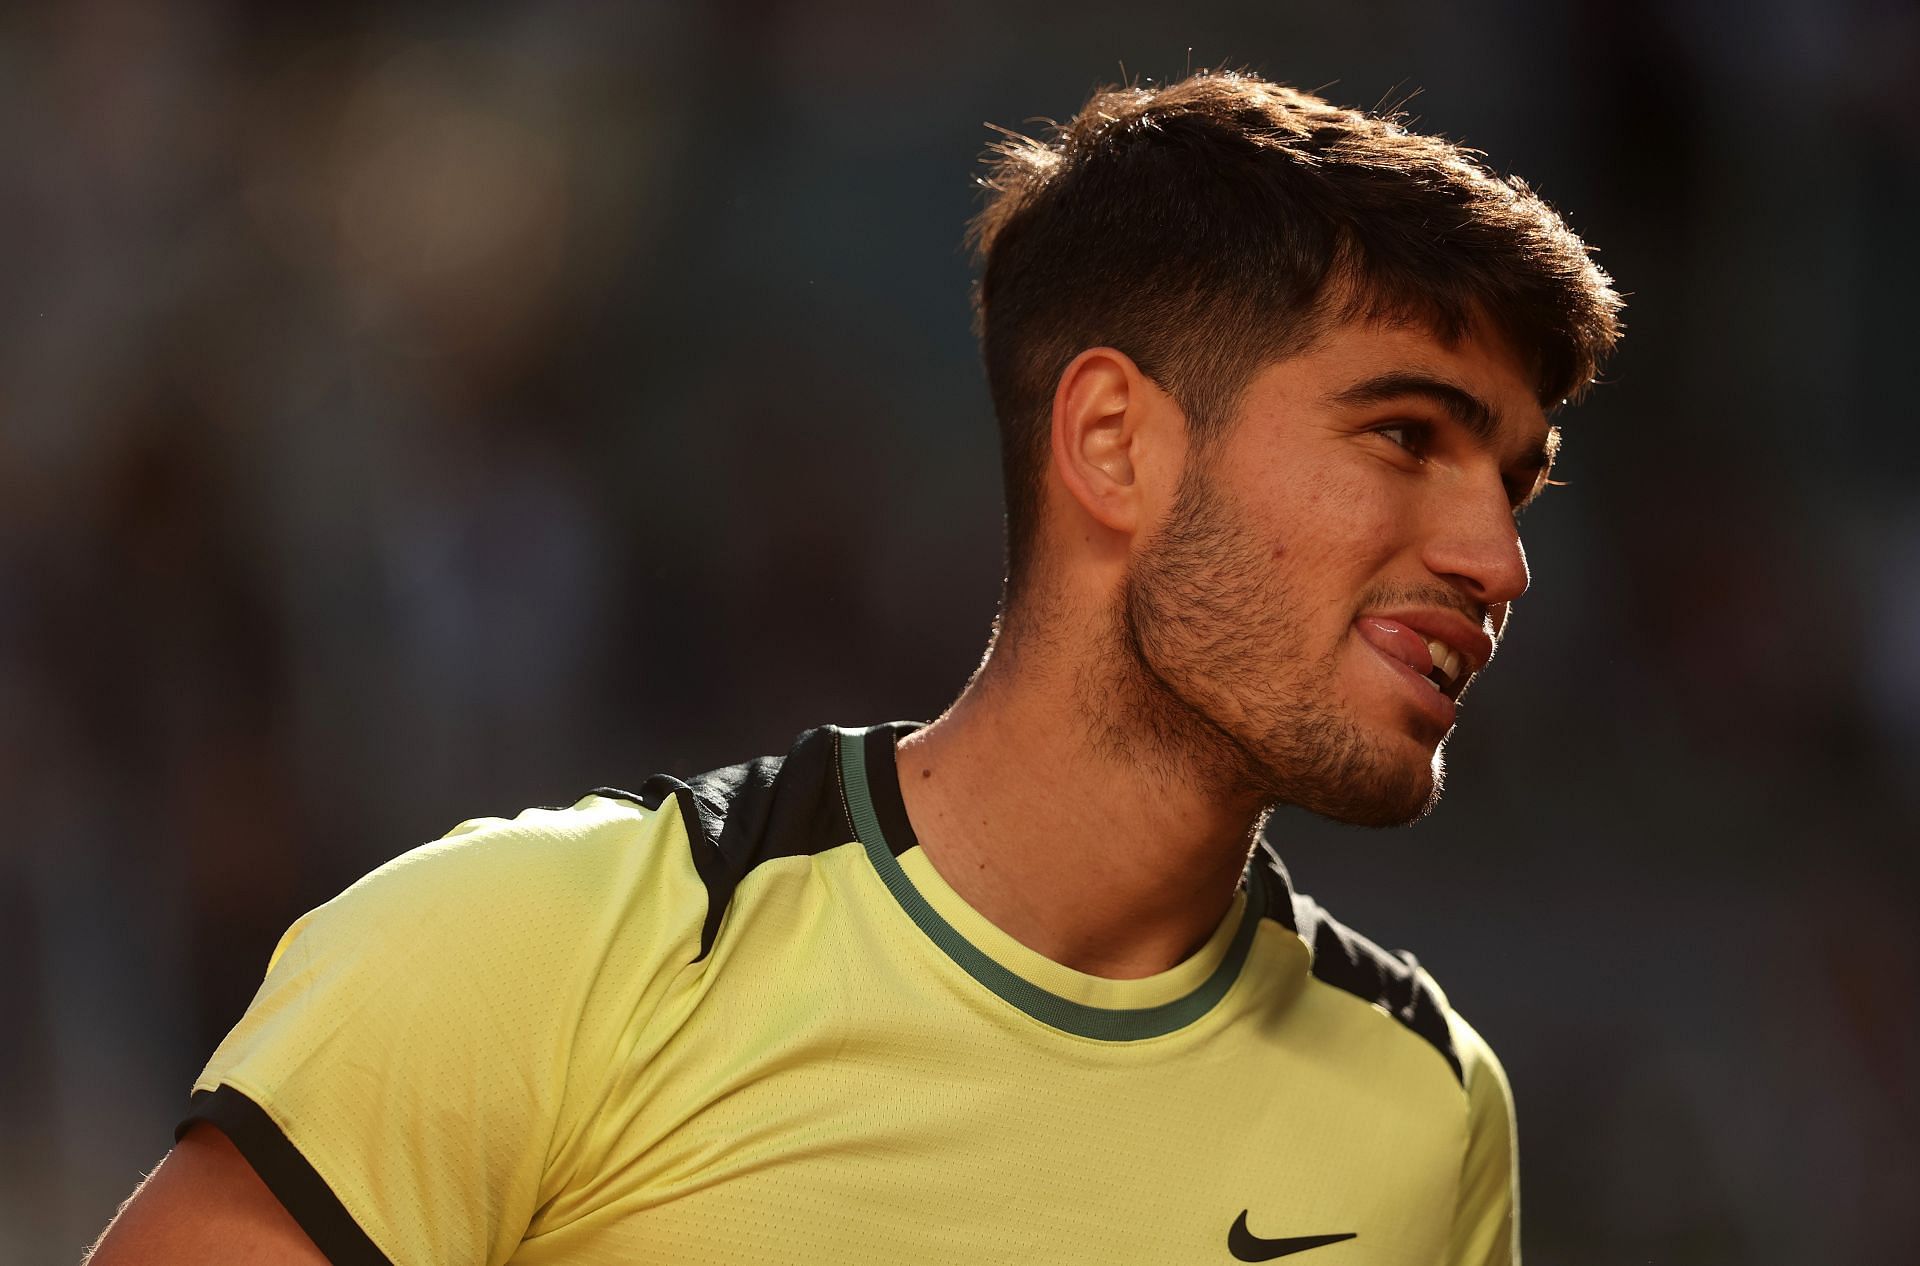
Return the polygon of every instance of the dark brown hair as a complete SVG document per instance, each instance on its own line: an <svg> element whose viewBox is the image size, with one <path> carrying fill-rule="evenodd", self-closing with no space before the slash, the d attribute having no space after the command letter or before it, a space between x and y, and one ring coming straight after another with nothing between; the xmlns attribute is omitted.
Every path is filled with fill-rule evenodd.
<svg viewBox="0 0 1920 1266"><path fill-rule="evenodd" d="M1201 72L1174 84L1104 88L1072 119L1039 140L1008 132L987 154L986 201L968 235L982 268L975 304L989 384L1000 426L1008 528L1009 601L1020 592L1038 528L1053 395L1060 374L1079 351L1104 344L1122 350L1180 404L1200 444L1220 432L1251 378L1268 363L1305 349L1334 324L1355 318L1419 322L1450 343L1489 320L1535 372L1539 398L1548 408L1585 390L1618 337L1621 301L1579 237L1522 180L1494 175L1476 151L1406 129L1397 117L1351 110L1245 73Z"/></svg>

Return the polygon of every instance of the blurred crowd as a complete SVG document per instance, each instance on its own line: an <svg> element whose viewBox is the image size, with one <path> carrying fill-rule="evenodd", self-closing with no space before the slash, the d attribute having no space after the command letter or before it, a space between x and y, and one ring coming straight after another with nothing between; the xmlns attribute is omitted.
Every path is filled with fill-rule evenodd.
<svg viewBox="0 0 1920 1266"><path fill-rule="evenodd" d="M0 250L0 918L8 952L0 974L0 1259L71 1260L167 1144L195 1070L243 1009L284 926L363 871L462 820L777 750L806 725L933 715L962 683L987 635L999 576L997 457L971 339L962 231L985 124L1070 114L1096 83L1242 63L1353 105L1401 101L1423 126L1478 144L1564 209L1629 295L1627 344L1595 399L1568 415L1567 480L1524 523L1537 577L1498 666L1464 713L1447 805L1412 833L1364 834L1284 815L1271 830L1300 882L1376 939L1415 947L1504 1056L1519 1095L1530 1254L1560 1264L1920 1260L1920 904L1920 497L1920 438L1904 381L1920 255L1910 235L1920 197L1920 9L1886 0L1746 5L1492 1L1451 16L1429 6L1118 5L1041 15L1005 0L905 8L868 1L299 7L85 0L0 17Z"/></svg>

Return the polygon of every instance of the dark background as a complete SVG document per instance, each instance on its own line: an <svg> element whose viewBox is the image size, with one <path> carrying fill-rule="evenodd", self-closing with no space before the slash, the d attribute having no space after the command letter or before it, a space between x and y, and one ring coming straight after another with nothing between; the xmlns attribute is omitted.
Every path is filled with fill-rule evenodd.
<svg viewBox="0 0 1920 1266"><path fill-rule="evenodd" d="M1536 579L1497 667L1462 714L1446 805L1416 830L1368 834L1283 815L1272 830L1299 883L1381 942L1414 947L1506 1060L1520 1103L1529 1259L1549 1263L1888 1263L1920 1260L1920 971L1914 821L1920 809L1920 448L1911 396L1920 14L1911 4L1568 2L1109 5L794 3L377 7L83 2L0 19L0 929L1 1258L70 1261L167 1145L194 1072L245 1005L284 926L369 867L468 818L782 749L805 726L936 714L976 662L997 596L999 504L991 419L970 336L963 230L987 123L1069 115L1099 82L1238 63L1359 106L1407 98L1421 126L1481 146L1560 206L1632 297L1611 383L1569 417L1563 488L1525 521Z"/></svg>

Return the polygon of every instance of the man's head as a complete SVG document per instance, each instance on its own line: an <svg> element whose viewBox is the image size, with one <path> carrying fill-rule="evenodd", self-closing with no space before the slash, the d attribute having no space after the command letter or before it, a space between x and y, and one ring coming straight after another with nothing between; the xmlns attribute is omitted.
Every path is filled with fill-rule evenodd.
<svg viewBox="0 0 1920 1266"><path fill-rule="evenodd" d="M1061 372L1082 349L1105 345L1125 352L1181 405L1197 440L1223 429L1245 384L1265 364L1306 348L1332 325L1354 317L1407 321L1457 339L1482 312L1527 363L1544 406L1581 392L1618 336L1618 298L1578 237L1519 180L1496 177L1468 149L1252 76L1204 73L1164 87L1105 89L1046 141L1010 135L990 154L989 197L970 234L983 269L976 298L985 363L1002 434L1011 590L1021 590L1035 548L1052 400Z"/></svg>
<svg viewBox="0 0 1920 1266"><path fill-rule="evenodd" d="M1407 821L1431 801L1456 688L1424 698L1403 688L1424 670L1430 639L1481 663L1526 575L1511 512L1544 477L1553 444L1544 413L1585 388L1618 335L1618 298L1577 237L1520 182L1500 179L1452 144L1243 75L1201 75L1163 88L1104 91L1048 142L1011 137L997 149L974 239L984 264L978 299L984 353L1002 436L1008 519L1008 587L1002 623L1018 628L1055 589L1062 558L1103 565L1082 547L1112 533L1110 682L1087 685L1127 704L1113 719L1114 742L1152 743L1202 761L1249 793L1360 822Z"/></svg>

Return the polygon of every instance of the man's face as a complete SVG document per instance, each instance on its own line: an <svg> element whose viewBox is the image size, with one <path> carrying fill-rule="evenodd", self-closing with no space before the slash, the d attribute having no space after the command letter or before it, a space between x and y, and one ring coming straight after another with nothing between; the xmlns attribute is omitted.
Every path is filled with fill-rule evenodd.
<svg viewBox="0 0 1920 1266"><path fill-rule="evenodd" d="M1543 484L1556 440L1518 362L1498 339L1476 336L1450 348L1420 329L1354 323L1330 334L1316 349L1270 366L1253 379L1228 430L1189 457L1175 502L1158 530L1142 543L1126 578L1119 615L1128 653L1152 697L1159 740L1201 755L1210 774L1239 784L1233 790L1358 824L1385 825L1417 820L1439 795L1443 746L1461 689L1491 654L1509 609L1529 580L1513 512Z"/></svg>

